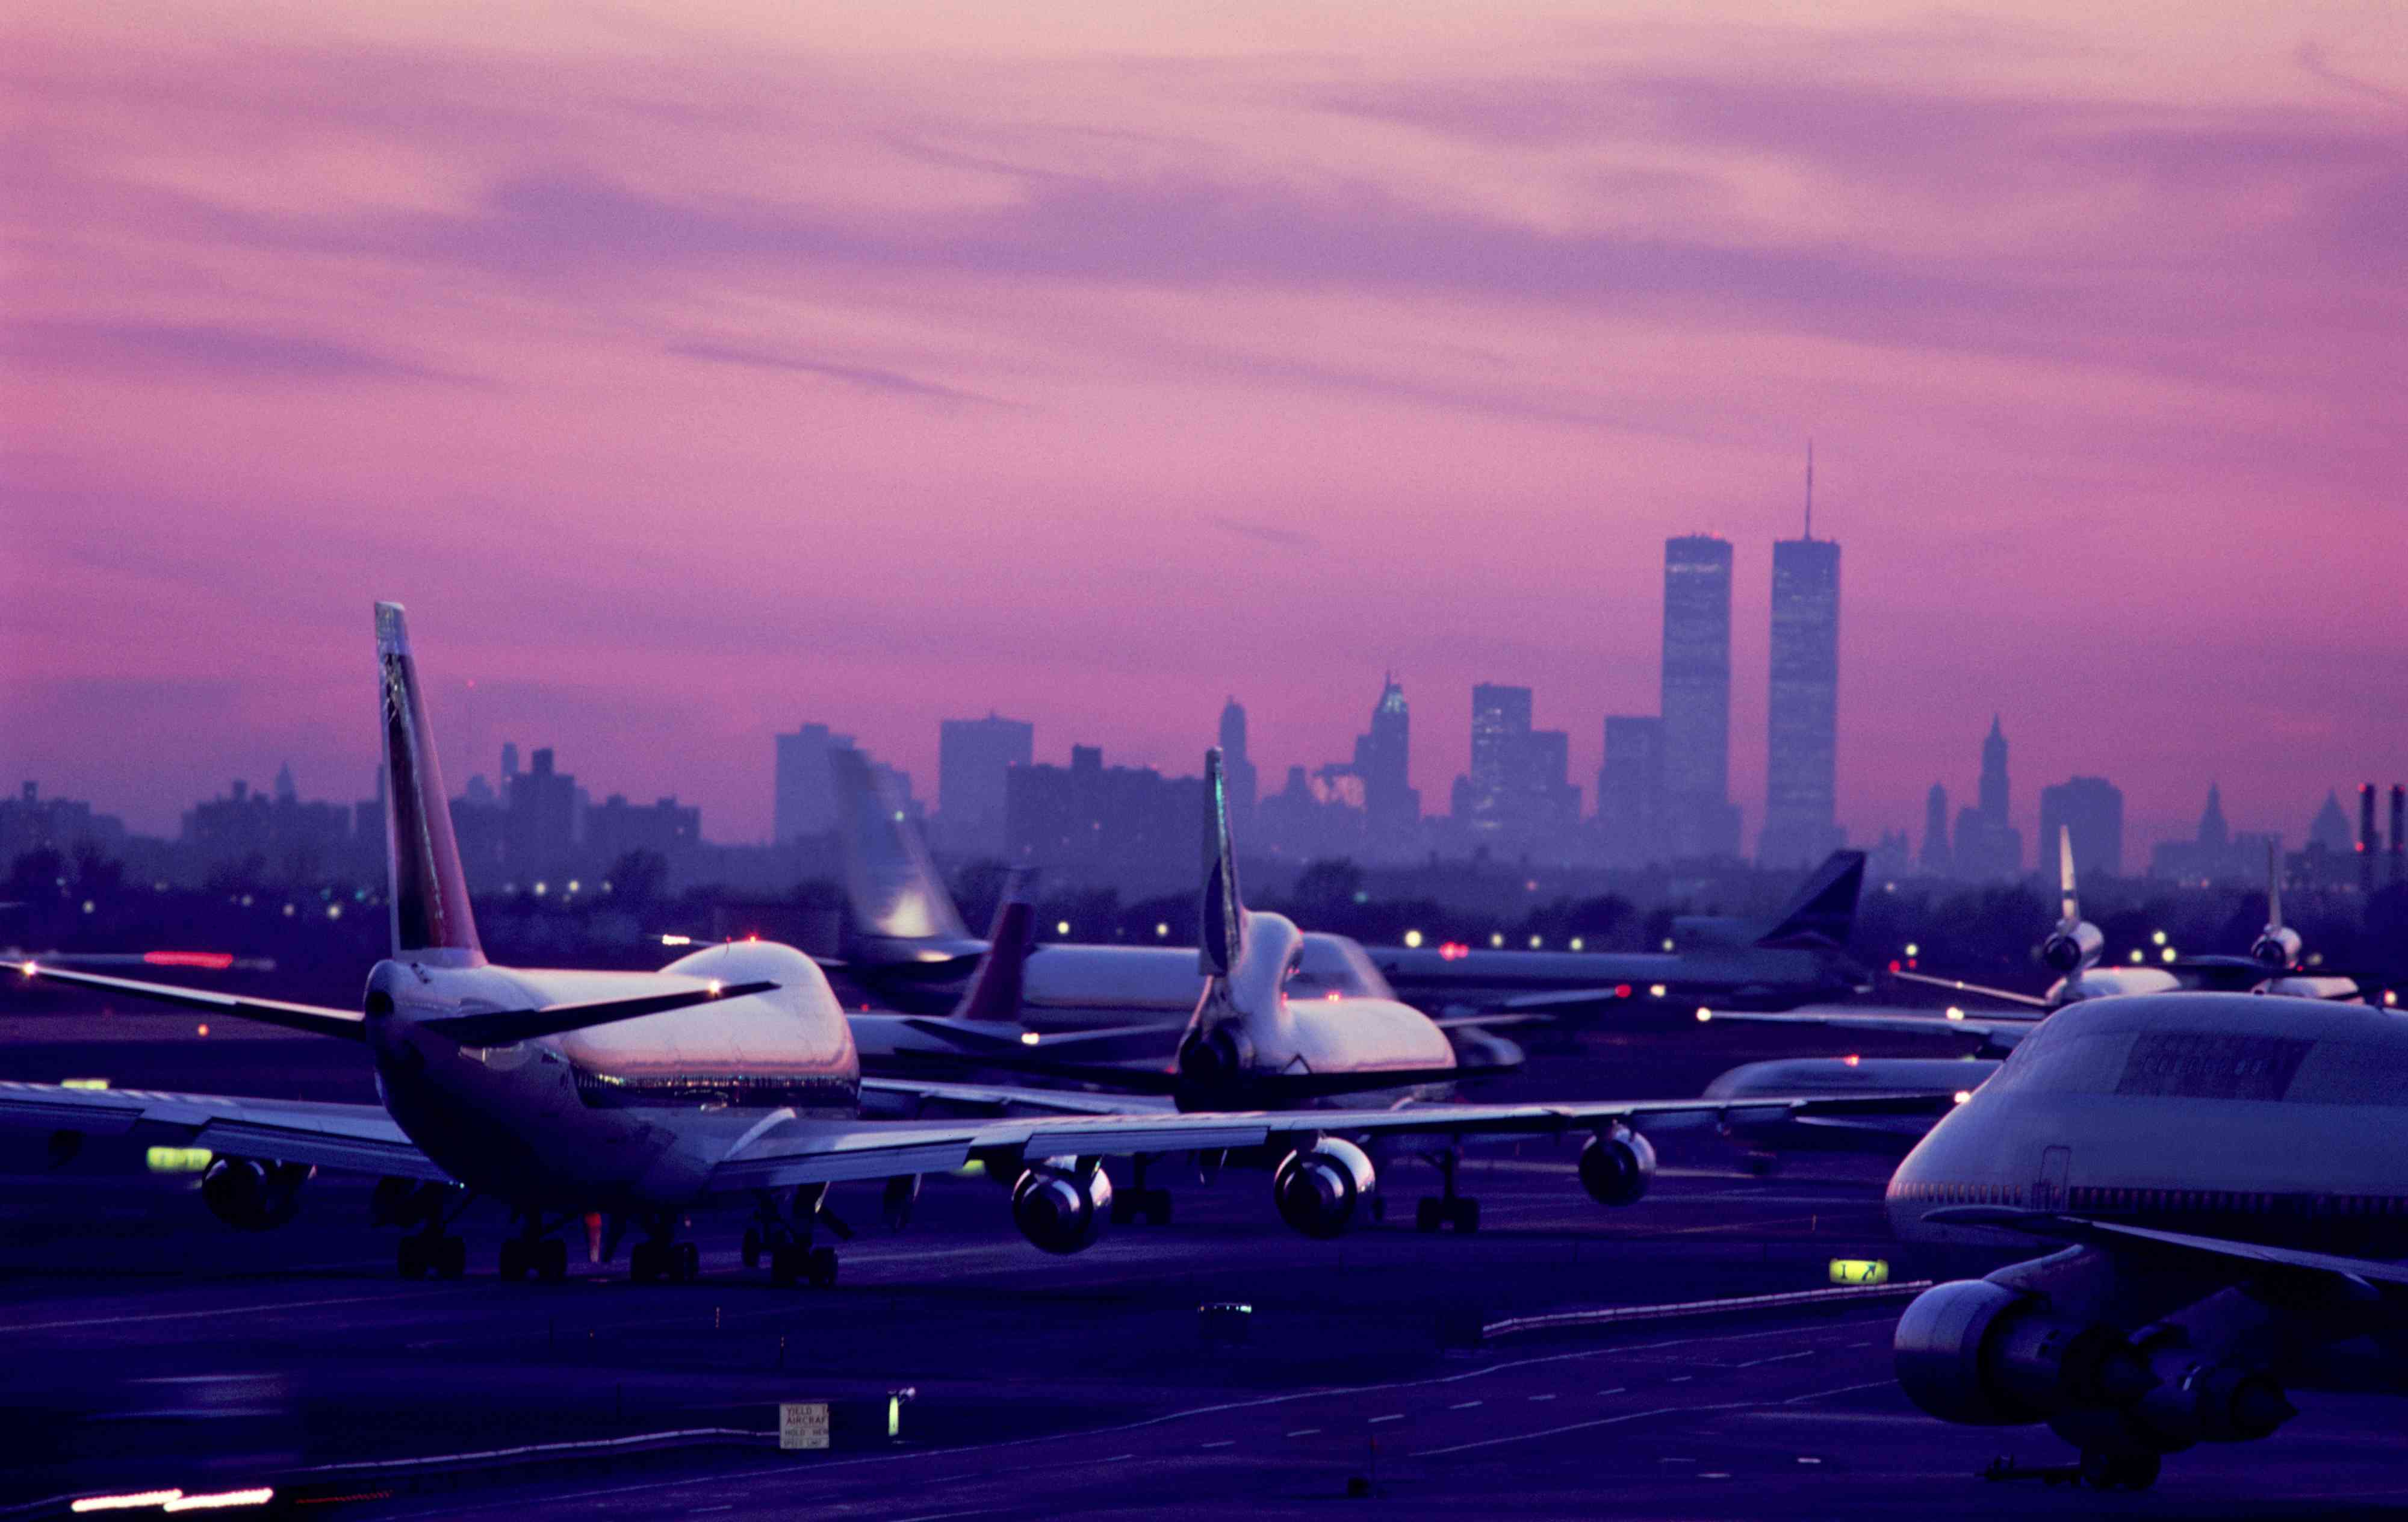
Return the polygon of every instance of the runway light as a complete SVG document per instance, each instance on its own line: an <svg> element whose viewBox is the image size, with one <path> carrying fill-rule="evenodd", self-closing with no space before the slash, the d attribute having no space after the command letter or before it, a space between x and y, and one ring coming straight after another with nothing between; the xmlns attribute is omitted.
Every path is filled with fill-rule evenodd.
<svg viewBox="0 0 2408 1522"><path fill-rule="evenodd" d="M295 913L295 907L290 903L286 903L282 909L282 912L285 917L294 917Z"/></svg>
<svg viewBox="0 0 2408 1522"><path fill-rule="evenodd" d="M1157 922L1154 931L1158 939L1166 939L1170 930L1166 922Z"/></svg>
<svg viewBox="0 0 2408 1522"><path fill-rule="evenodd" d="M342 914L342 905L338 903L328 903L326 910L327 917L331 920L339 920Z"/></svg>
<svg viewBox="0 0 2408 1522"><path fill-rule="evenodd" d="M2398 1006L2399 997L2396 990L2386 990L2384 997L2384 1002L2386 1007L2394 1007Z"/></svg>
<svg viewBox="0 0 2408 1522"><path fill-rule="evenodd" d="M1441 958L1445 960L1460 960L1468 957L1470 948L1466 943L1450 941L1442 944L1440 948Z"/></svg>
<svg viewBox="0 0 2408 1522"><path fill-rule="evenodd" d="M2161 957L2164 962L2170 964L2177 960L2177 952L2175 948L2169 946L2162 951Z"/></svg>
<svg viewBox="0 0 2408 1522"><path fill-rule="evenodd" d="M106 1077L67 1078L61 1081L60 1086L65 1089L90 1091L107 1091L109 1087L109 1082Z"/></svg>
<svg viewBox="0 0 2408 1522"><path fill-rule="evenodd" d="M1701 1006L1696 1012L1696 1019L1700 1023L1710 1023L1713 1017L1711 1008Z"/></svg>
<svg viewBox="0 0 2408 1522"><path fill-rule="evenodd" d="M693 937L681 934L664 934L659 937L660 943L665 946L688 946L694 943Z"/></svg>
<svg viewBox="0 0 2408 1522"><path fill-rule="evenodd" d="M209 1035L210 1027L207 1023L202 1023L196 1026L196 1035L205 1038Z"/></svg>
<svg viewBox="0 0 2408 1522"><path fill-rule="evenodd" d="M1576 953L1584 951L1584 938L1573 937L1569 943L1570 950Z"/></svg>
<svg viewBox="0 0 2408 1522"><path fill-rule="evenodd" d="M1543 944L1543 938L1535 934L1529 938L1529 944L1531 949L1541 949Z"/></svg>
<svg viewBox="0 0 2408 1522"><path fill-rule="evenodd" d="M1066 937L1069 935L1071 927L1069 923L1066 920L1057 921L1056 927L1057 936Z"/></svg>
<svg viewBox="0 0 2408 1522"><path fill-rule="evenodd" d="M1829 1280L1833 1285L1876 1285L1885 1284L1889 1281L1889 1266L1885 1260L1876 1259L1864 1260L1835 1258L1828 1262Z"/></svg>
<svg viewBox="0 0 2408 1522"><path fill-rule="evenodd" d="M2141 964L2144 959L2143 952L2134 949L2129 955L2129 961L2135 965Z"/></svg>
<svg viewBox="0 0 2408 1522"><path fill-rule="evenodd" d="M1674 942L1672 939L1668 937L1661 941L1661 950L1669 954L1674 950Z"/></svg>
<svg viewBox="0 0 2408 1522"><path fill-rule="evenodd" d="M1627 998L1631 997L1632 991L1632 986L1627 983L1616 985L1613 991L1615 998Z"/></svg>
<svg viewBox="0 0 2408 1522"><path fill-rule="evenodd" d="M581 884L580 880L571 879L566 885L568 893L573 894L580 892Z"/></svg>
<svg viewBox="0 0 2408 1522"><path fill-rule="evenodd" d="M1954 1098L1955 1103L1961 1105L1969 1102L1972 1095L1971 1090L1960 1090L1956 1092Z"/></svg>
<svg viewBox="0 0 2408 1522"><path fill-rule="evenodd" d="M1911 958L1919 956L1919 945L1915 942L1908 942L1904 948L1904 955Z"/></svg>
<svg viewBox="0 0 2408 1522"><path fill-rule="evenodd" d="M1650 992L1651 997L1660 998L1666 997L1668 990L1667 985L1661 983L1651 985Z"/></svg>
<svg viewBox="0 0 2408 1522"><path fill-rule="evenodd" d="M220 1509L265 1505L274 1498L275 1493L272 1487L262 1486L253 1488L218 1493L184 1496L165 1502L162 1510L171 1513L194 1510Z"/></svg>
<svg viewBox="0 0 2408 1522"><path fill-rule="evenodd" d="M78 1499L71 1502L70 1511L79 1514L163 1506L171 1501L181 1499L183 1493L179 1487L160 1490L97 1496Z"/></svg>
<svg viewBox="0 0 2408 1522"><path fill-rule="evenodd" d="M95 913L95 901L88 898L81 901L81 912L87 915Z"/></svg>
<svg viewBox="0 0 2408 1522"><path fill-rule="evenodd" d="M1492 949L1501 948L1504 943L1504 936L1500 933L1492 932L1489 938L1489 943Z"/></svg>
<svg viewBox="0 0 2408 1522"><path fill-rule="evenodd" d="M548 895L548 883L544 881L538 881L534 885L534 892L536 896L541 897Z"/></svg>
<svg viewBox="0 0 2408 1522"><path fill-rule="evenodd" d="M1041 1039L1039 1033L1036 1031L1030 1030L1022 1032L1019 1038L1021 1043L1025 1046L1033 1047L1039 1044Z"/></svg>
<svg viewBox="0 0 2408 1522"><path fill-rule="evenodd" d="M1962 1007L1951 1006L1944 1011L1944 1015L1947 1020L1958 1022L1965 1020L1966 1014Z"/></svg>
<svg viewBox="0 0 2408 1522"><path fill-rule="evenodd" d="M2168 938L2167 933L2161 929L2153 932L2151 937L2152 944L2162 947L2167 943Z"/></svg>
<svg viewBox="0 0 2408 1522"><path fill-rule="evenodd" d="M1343 995L1340 990L1332 989L1326 992L1325 998L1330 1001L1337 1001L1342 998Z"/></svg>
<svg viewBox="0 0 2408 1522"><path fill-rule="evenodd" d="M1402 938L1402 944L1409 949L1418 949L1423 945L1424 940L1422 933L1417 929L1409 929Z"/></svg>
<svg viewBox="0 0 2408 1522"><path fill-rule="evenodd" d="M1840 1058L1843 1065L1853 1069L1858 1066L1861 1060L1860 1054L1848 1054Z"/></svg>
<svg viewBox="0 0 2408 1522"><path fill-rule="evenodd" d="M143 954L142 959L147 965L217 969L224 969L232 966L235 957L227 952L150 951Z"/></svg>

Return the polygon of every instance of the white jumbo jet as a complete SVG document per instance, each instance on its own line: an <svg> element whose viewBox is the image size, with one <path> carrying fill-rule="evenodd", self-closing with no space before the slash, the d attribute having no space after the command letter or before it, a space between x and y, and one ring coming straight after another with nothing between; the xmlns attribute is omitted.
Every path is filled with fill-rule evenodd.
<svg viewBox="0 0 2408 1522"><path fill-rule="evenodd" d="M1985 1427L2043 1423L2081 1451L2080 1477L2103 1488L2148 1486L2167 1456L2199 1443L2261 1441L2296 1414L2286 1390L2408 1391L2408 1025L2378 1009L2288 997L2186 991L2083 1001L2056 1014L2014 1049L2000 1074L1941 1121L1898 1169L1885 1193L1888 1214L1907 1251L1947 1263L2031 1259L1927 1290L1906 1309L1894 1334L1897 1379L1918 1407L1942 1420Z"/></svg>
<svg viewBox="0 0 2408 1522"><path fill-rule="evenodd" d="M506 969L485 960L472 915L401 607L376 606L393 954L371 969L360 1011L232 996L20 962L21 975L347 1039L366 1046L383 1104L369 1106L0 1084L0 1125L49 1133L60 1156L84 1133L211 1150L203 1198L231 1226L259 1229L291 1218L301 1187L320 1165L381 1176L374 1199L383 1220L415 1227L397 1253L404 1276L462 1274L466 1246L449 1228L474 1195L507 1202L524 1225L501 1246L504 1276L565 1276L564 1226L595 1213L643 1230L629 1261L637 1281L694 1278L699 1250L675 1234L685 1212L712 1199L752 1199L756 1212L746 1247L767 1253L773 1282L833 1284L837 1257L810 1239L831 1185L880 1180L907 1199L918 1175L978 1163L1010 1187L1011 1221L1039 1249L1073 1253L1094 1241L1111 1211L1104 1157L1241 1151L1281 1156L1271 1185L1282 1218L1309 1235L1331 1235L1366 1214L1378 1181L1363 1144L1391 1136L1585 1135L1579 1177L1606 1204L1637 1199L1652 1152L1633 1126L1709 1125L1731 1118L1732 1105L1688 1100L1128 1114L1075 1096L1008 1095L1033 1107L1076 1112L962 1121L864 1119L865 1088L908 1102L955 1098L943 1086L865 1083L845 1015L817 965L790 946L752 941L710 947L651 973ZM1258 1060L1312 1062L1323 1023L1279 1013L1277 993L1297 946L1295 926L1274 915L1243 913L1226 876L1207 940L1208 1006L1259 1012L1239 1027Z"/></svg>

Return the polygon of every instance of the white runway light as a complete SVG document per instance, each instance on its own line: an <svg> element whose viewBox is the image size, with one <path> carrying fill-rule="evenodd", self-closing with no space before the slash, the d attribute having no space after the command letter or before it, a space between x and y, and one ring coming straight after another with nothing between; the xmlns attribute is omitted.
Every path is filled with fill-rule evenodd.
<svg viewBox="0 0 2408 1522"><path fill-rule="evenodd" d="M160 1490L81 1498L72 1501L70 1509L75 1514L162 1507L183 1497L180 1489L172 1488Z"/></svg>
<svg viewBox="0 0 2408 1522"><path fill-rule="evenodd" d="M224 1509L265 1505L274 1498L275 1492L272 1487L263 1486L239 1490L198 1495L181 1496L164 1504L163 1510L171 1513L194 1510Z"/></svg>

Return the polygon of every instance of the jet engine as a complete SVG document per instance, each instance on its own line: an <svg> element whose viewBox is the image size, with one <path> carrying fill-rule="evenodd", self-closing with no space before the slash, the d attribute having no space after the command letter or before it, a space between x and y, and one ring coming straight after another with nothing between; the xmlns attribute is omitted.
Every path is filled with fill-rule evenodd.
<svg viewBox="0 0 2408 1522"><path fill-rule="evenodd" d="M1339 1235L1376 1194L1377 1177L1370 1158L1360 1147L1340 1139L1324 1139L1310 1148L1292 1152L1279 1166L1273 1176L1274 1201L1281 1216L1289 1226L1308 1236L1326 1239Z"/></svg>
<svg viewBox="0 0 2408 1522"><path fill-rule="evenodd" d="M1927 1291L1909 1305L1894 1335L1895 1368L1900 1386L1919 1408L1941 1419L1969 1425L2019 1425L2042 1421L2067 1408L2128 1405L2154 1388L2157 1378L2129 1342L2110 1327L2046 1316L2041 1301L1987 1280L1949 1283Z"/></svg>
<svg viewBox="0 0 2408 1522"><path fill-rule="evenodd" d="M270 1229L289 1222L297 1212L299 1186L314 1174L314 1168L306 1165L228 1156L214 1158L201 1177L201 1192L205 1204L221 1221L237 1229L251 1231Z"/></svg>
<svg viewBox="0 0 2408 1522"><path fill-rule="evenodd" d="M2166 1446L2185 1446L2197 1442L2242 1443L2269 1437L2296 1413L2280 1386L2266 1373L2216 1360L2197 1351L2180 1335L2161 1340L2144 1337L2141 1350L2157 1385L2142 1397L2133 1413L2142 1426Z"/></svg>
<svg viewBox="0 0 2408 1522"><path fill-rule="evenodd" d="M1177 1054L1177 1096L1182 1110L1220 1109L1241 1087L1253 1067L1255 1052L1240 1022L1227 1021L1190 1032Z"/></svg>
<svg viewBox="0 0 2408 1522"><path fill-rule="evenodd" d="M2050 935L2041 948L2042 958L2045 965L2060 975L2069 975L2095 964L2103 947L2103 937L2095 926L2084 921L2076 923L2071 930L2061 929Z"/></svg>
<svg viewBox="0 0 2408 1522"><path fill-rule="evenodd" d="M1082 1169L1077 1158L1056 1156L1024 1170L1011 1190L1010 1210L1014 1225L1031 1243L1047 1252L1068 1256L1095 1242L1110 1214L1112 1194L1111 1182L1100 1168Z"/></svg>
<svg viewBox="0 0 2408 1522"><path fill-rule="evenodd" d="M2286 971L2298 966L2302 942L2297 932L2287 927L2268 928L2252 945L2250 955L2253 959L2271 971Z"/></svg>
<svg viewBox="0 0 2408 1522"><path fill-rule="evenodd" d="M1578 1162L1579 1178L1584 1190L1596 1202L1612 1207L1630 1206L1642 1198L1650 1186L1656 1161L1655 1150L1645 1137L1627 1126L1619 1124L1593 1135L1584 1145Z"/></svg>

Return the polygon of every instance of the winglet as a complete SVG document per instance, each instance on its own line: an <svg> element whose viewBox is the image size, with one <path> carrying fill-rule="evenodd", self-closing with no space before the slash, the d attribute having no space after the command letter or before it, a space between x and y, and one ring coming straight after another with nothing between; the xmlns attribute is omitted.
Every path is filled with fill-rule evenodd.
<svg viewBox="0 0 2408 1522"><path fill-rule="evenodd" d="M1867 861L1863 852L1843 850L1832 853L1812 875L1772 927L1757 940L1756 945L1769 948L1809 946L1844 947L1851 934Z"/></svg>
<svg viewBox="0 0 2408 1522"><path fill-rule="evenodd" d="M403 607L395 602L375 604L385 784L390 915L394 955L403 957L433 954L429 959L478 966L483 958L453 833L449 803L409 647Z"/></svg>
<svg viewBox="0 0 2408 1522"><path fill-rule="evenodd" d="M1205 754L1203 846L1204 883L1199 927L1199 969L1208 977L1226 977L1240 959L1244 938L1244 912L1240 897L1228 819L1226 775L1220 747L1211 747Z"/></svg>
<svg viewBox="0 0 2408 1522"><path fill-rule="evenodd" d="M1034 874L1027 869L1014 869L1009 875L989 933L989 946L951 1017L967 1021L1018 1024L1021 1018L1025 965L1030 943L1033 914L1031 883Z"/></svg>

